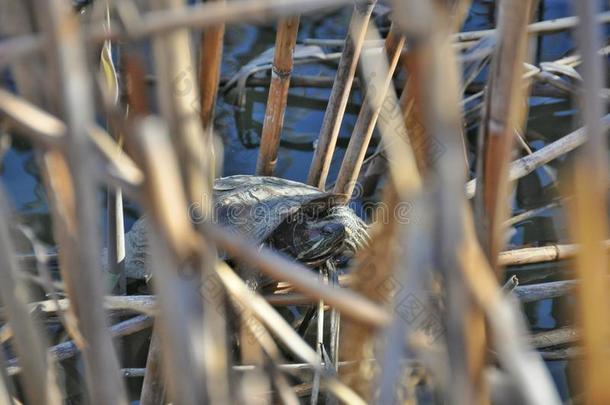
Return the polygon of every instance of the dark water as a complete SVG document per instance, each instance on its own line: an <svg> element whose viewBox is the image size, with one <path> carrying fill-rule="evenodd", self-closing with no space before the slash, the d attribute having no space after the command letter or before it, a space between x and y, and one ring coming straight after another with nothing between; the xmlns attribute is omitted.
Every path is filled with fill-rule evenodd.
<svg viewBox="0 0 610 405"><path fill-rule="evenodd" d="M302 181L306 179L315 143L331 89L291 88L276 172L277 176ZM262 88L248 88L244 108L234 107L230 96L219 98L216 114L216 128L224 143L224 175L241 174L252 174L255 167L267 94L267 89ZM27 143L16 140L3 158L1 178L10 196L20 221L29 224L43 241L52 245L50 224L47 204L34 154ZM526 137L532 149L536 150L568 133L579 125L571 101L543 98L531 98ZM239 25L227 28L222 70L222 77L229 77L253 58L273 45L275 34L274 26ZM556 160L519 181L515 191L513 209L515 213L544 205L559 195L560 172L569 166L570 157ZM509 242L512 247L567 242L568 238L565 221L558 207L517 225ZM573 324L571 313L574 306L570 297L528 304L525 308L532 330L539 331ZM308 38L344 38L351 9L346 8L323 17L302 19L299 31L299 43ZM569 33L558 33L538 39L537 62L558 59L573 50L573 42ZM339 144L332 163L329 178L329 184L337 174L357 113L361 94L354 90L341 130ZM517 274L521 282L551 280L570 275L570 266L563 265L559 274L557 264L544 264L535 266L509 269L509 274ZM465 26L466 31L493 28L494 10L492 2L479 0L474 2ZM547 362L563 398L567 398L576 392L569 383L569 371L574 365L569 361ZM571 15L569 2L564 0L544 0L539 10L541 19L551 19ZM334 76L334 65L329 62L296 66L295 75ZM137 213L137 208L127 204L128 210L126 224L128 228ZM145 354L146 347L136 343L132 349ZM469 128L469 137L473 139L477 128ZM131 379L130 384L140 384L139 379ZM133 363L125 367L138 367L143 365ZM100 194L100 203L106 200ZM27 250L25 243L20 249Z"/></svg>

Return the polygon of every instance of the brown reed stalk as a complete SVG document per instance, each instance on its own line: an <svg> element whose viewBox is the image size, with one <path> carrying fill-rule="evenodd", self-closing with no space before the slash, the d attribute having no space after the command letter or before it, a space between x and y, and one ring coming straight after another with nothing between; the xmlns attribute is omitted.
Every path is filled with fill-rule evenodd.
<svg viewBox="0 0 610 405"><path fill-rule="evenodd" d="M299 16L293 16L279 21L278 25L272 71L272 78L269 90L263 126L259 153L256 170L256 174L268 176L272 175L277 161L277 155L286 106L291 73L293 65L293 54L298 32Z"/></svg>
<svg viewBox="0 0 610 405"><path fill-rule="evenodd" d="M153 327L153 330L147 355L146 366L140 399L140 403L143 405L163 405L166 393L166 386L164 383L161 360L162 354L162 346L158 335Z"/></svg>
<svg viewBox="0 0 610 405"><path fill-rule="evenodd" d="M350 288L372 301L382 304L388 301L388 297L383 295L386 290L385 286L390 283L397 254L396 241L399 229L399 225L393 217L387 223L381 218L374 218L374 225L371 231L371 245L357 256L357 262L352 271L353 279ZM365 325L345 320L342 326L341 335L340 358L344 360L356 361L356 367L340 370L341 379L363 398L369 401L373 394L372 388L374 371L373 364L361 360L373 357L373 344L372 339L376 331ZM383 200L391 213L398 205L398 196L391 185L385 188Z"/></svg>
<svg viewBox="0 0 610 405"><path fill-rule="evenodd" d="M127 138L131 143L130 148L136 155L138 162L148 175L143 189L145 208L150 212L151 230L149 234L152 272L156 276L154 285L159 309L158 321L155 329L160 337L164 375L168 384L168 392L170 400L183 404L198 404L204 402L206 395L203 380L203 367L194 354L194 346L201 336L201 317L200 298L193 288L182 281L178 273L179 263L188 263L187 257L192 257L198 248L195 238L195 232L185 215L174 215L184 211L187 201L178 166L164 122L154 117L147 117L136 123L133 133ZM163 168L157 164L160 160L164 162Z"/></svg>
<svg viewBox="0 0 610 405"><path fill-rule="evenodd" d="M574 131L547 145L529 155L525 156L510 163L508 170L509 181L513 181L523 177L549 162L576 149L587 142L587 132L584 127ZM466 182L466 198L472 198L476 191L476 179ZM610 114L603 116L599 122L605 132L610 126Z"/></svg>
<svg viewBox="0 0 610 405"><path fill-rule="evenodd" d="M213 143L213 126L214 110L219 84L224 40L225 24L221 23L217 25L206 28L202 31L199 64L199 82L201 98L200 116L206 139L205 143L209 151L210 164L212 171L215 167L215 162ZM213 0L219 2L223 2L226 0ZM209 174L214 178L214 172Z"/></svg>
<svg viewBox="0 0 610 405"><path fill-rule="evenodd" d="M421 54L418 47L416 47L408 52L403 61L403 67L408 74L407 80L399 101L404 118L406 131L414 153L419 171L423 174L430 165L429 143L426 136L425 127L425 119L423 115L423 106L421 105L423 97L420 78L423 74L422 69L427 69L423 64L425 55Z"/></svg>
<svg viewBox="0 0 610 405"><path fill-rule="evenodd" d="M254 22L292 15L296 13L305 14L322 11L331 7L348 3L352 0L311 0L306 3L295 3L289 0L239 0L224 5L210 4L202 4L174 9L155 11L144 14L141 19L130 27L128 32L117 23L111 22L111 30L107 31L99 26L91 27L85 30L85 40L98 43L108 39L116 40L129 39L135 40L158 34L163 34L179 28L200 28L221 23ZM0 47L0 67L18 58L23 58L45 47L45 38L38 35L26 35L3 41ZM528 28L528 33L533 34L551 33L570 29L578 25L578 17L566 17L532 24ZM473 41L485 36L494 34L495 30L485 30L460 33L454 35L455 40L464 41ZM596 20L601 23L610 23L610 12L599 13Z"/></svg>
<svg viewBox="0 0 610 405"><path fill-rule="evenodd" d="M32 318L28 306L29 293L28 288L20 278L21 270L14 258L14 249L6 219L10 217L4 191L0 189L0 266L4 269L0 273L0 294L9 319L9 324L13 334L13 344L20 359L20 363L24 371L24 376L20 381L24 388L25 396L30 403L43 404L61 404L61 396L59 388L54 380L55 374L54 365L47 356L45 350L45 341L40 326ZM5 367L3 362L1 367Z"/></svg>
<svg viewBox="0 0 610 405"><path fill-rule="evenodd" d="M199 65L199 76L201 99L201 111L200 111L202 126L206 129L211 127L213 123L213 116L215 103L219 84L221 63L223 48L223 43L225 28L225 24L221 23L220 24L206 28L202 32ZM219 2L224 2L224 0L213 0Z"/></svg>
<svg viewBox="0 0 610 405"><path fill-rule="evenodd" d="M155 39L155 61L160 77L157 83L158 96L164 118L168 123L173 134L174 148L177 154L186 200L182 201L182 211L185 218L190 214L209 215L211 211L211 203L214 163L211 132L205 133L197 109L201 105L199 90L195 76L189 32L184 30L174 32L164 37ZM196 344L201 344L204 350L193 352L202 354L197 358L193 359L192 364L198 379L206 378L205 383L191 400L196 399L205 393L211 403L230 403L227 344L226 340L223 295L198 288L199 283L191 283L183 287L191 289L190 294L200 296L200 306L197 311L203 312L191 320L192 327L189 344L194 348ZM189 263L196 272L196 278L203 285L213 279L213 264L216 254L214 247L199 239L196 258ZM182 0L155 0L157 8L166 7L178 10L186 3ZM172 280L175 275L167 275L170 285L178 280ZM225 3L208 3L213 4L223 7ZM203 340L196 343L195 337Z"/></svg>
<svg viewBox="0 0 610 405"><path fill-rule="evenodd" d="M322 299L325 303L338 309L345 316L362 323L377 327L387 324L389 317L385 310L368 300L348 290L330 287L319 282L309 269L295 262L289 260L265 248L260 249L242 237L215 225L205 223L205 235L226 252L230 257L234 257L238 262L242 262L257 269L275 279L290 282L295 289L311 297L316 301Z"/></svg>
<svg viewBox="0 0 610 405"><path fill-rule="evenodd" d="M325 188L326 180L331 162L340 128L352 85L357 66L372 11L377 0L362 2L356 2L350 21L336 75L333 81L330 97L324 116L317 144L308 175L307 183L321 189Z"/></svg>
<svg viewBox="0 0 610 405"><path fill-rule="evenodd" d="M533 351L523 337L527 335L527 327L516 303L507 295L502 293L497 284L497 279L484 253L478 243L470 209L466 207L463 214L464 226L464 236L463 245L459 257L462 264L461 268L465 281L478 305L485 311L490 333L493 337L492 342L499 361L509 376L515 383L515 388L520 394L521 399L532 405L541 403L560 404L560 399L547 369L539 355ZM513 292L527 287L517 286Z"/></svg>
<svg viewBox="0 0 610 405"><path fill-rule="evenodd" d="M388 165L391 175L384 196L384 202L391 212L410 198L421 187L420 178L410 146L407 142L403 122L400 114L392 113L400 110L393 87L389 85L384 101L384 110L389 114L377 122L389 158ZM361 253L354 271L355 277L354 289L369 299L381 303L386 303L391 300L394 284L392 280L397 274L393 264L397 253L396 242L398 231L395 217L389 218L381 217L372 230L373 238L370 247ZM341 338L341 359L365 359L370 358L375 330L346 320ZM363 53L360 58L364 76L371 79L363 83L366 87L364 91L373 91L368 89L383 89L390 74L386 59L370 53ZM359 365L353 373L346 371L341 373L342 378L366 399L372 396L370 381L374 372L370 365L357 361ZM386 347L387 353L396 353L396 347ZM369 34L375 37L376 30L369 30ZM389 326L397 325L395 320ZM398 361L398 355L393 360Z"/></svg>
<svg viewBox="0 0 610 405"><path fill-rule="evenodd" d="M407 42L419 45L421 69L422 104L426 132L444 147L444 154L431 163L438 178L437 194L427 203L427 210L437 201L434 209L436 222L432 227L437 229L434 239L438 240L440 252L439 270L445 279L446 310L443 316L448 366L453 377L446 389L446 395L450 396L453 402L463 404L483 404L489 402L489 389L484 378L486 336L483 312L474 300L459 269L464 265L459 261L463 213L459 201L463 200L463 192L460 185L464 183L466 172L464 153L464 142L461 135L461 115L459 110L460 90L455 56L449 40L451 21L446 8L438 3L417 7L413 0L405 3L394 2L396 13L395 20L407 34ZM417 9L418 13L411 13L410 9Z"/></svg>
<svg viewBox="0 0 610 405"><path fill-rule="evenodd" d="M260 296L249 289L244 281L240 279L226 263L218 262L216 270L224 285L233 297L243 306L247 307L256 318L275 334L278 339L299 358L312 366L319 372L323 371L317 354L271 306ZM359 396L331 375L326 374L323 380L324 385L343 401L348 403L359 404L365 403Z"/></svg>
<svg viewBox="0 0 610 405"><path fill-rule="evenodd" d="M384 79L383 88L375 89L370 93L365 93L365 102L362 107L359 114L334 187L332 192L339 195L347 201L351 198L372 135L378 118L383 107L388 89L392 83L392 78L398 62L404 43L404 37L397 33L395 27L393 33L392 30L386 39L386 50L388 57L389 68ZM375 72L375 74L383 74L380 72ZM387 119L385 116L381 119Z"/></svg>
<svg viewBox="0 0 610 405"><path fill-rule="evenodd" d="M13 94L0 89L0 114L13 132L17 135L27 138L43 151L51 150L54 154L65 151L66 147L67 129L64 122ZM142 173L128 156L119 152L119 147L104 130L93 125L89 132L89 140L95 156L101 159L107 176L101 178L106 184L123 189L132 197L136 197L135 191L142 181L143 177Z"/></svg>
<svg viewBox="0 0 610 405"><path fill-rule="evenodd" d="M99 258L100 248L96 219L99 209L96 199L96 192L92 164L88 157L92 150L87 136L94 119L94 114L91 93L91 86L86 68L84 50L78 21L66 4L60 1L51 1L39 10L45 15L43 30L52 46L48 48L47 60L52 68L52 75L56 80L57 86L55 92L60 98L67 129L67 145L66 160L69 170L63 180L68 193L61 196L55 194L53 204L56 235L65 267L62 274L69 296L73 299L78 328L86 344L83 348L88 390L93 404L126 403L125 391L119 372L118 364L102 308L103 288L99 281L101 271ZM59 157L55 162L59 162L63 158Z"/></svg>
<svg viewBox="0 0 610 405"><path fill-rule="evenodd" d="M524 98L522 73L527 47L526 27L530 19L531 1L505 2L500 3L498 30L498 42L494 52L486 97L486 106L479 136L479 157L477 171L479 185L475 201L477 224L481 243L490 258L490 262L501 281L503 277L503 270L497 267L497 256L505 241L504 228L503 223L508 215L508 207L507 200L509 189L507 170L513 150L515 137L515 130L519 131L524 121Z"/></svg>
<svg viewBox="0 0 610 405"><path fill-rule="evenodd" d="M582 340L585 350L581 383L584 389L585 401L590 404L610 402L610 372L606 366L610 358L608 351L608 337L610 333L608 303L608 290L606 280L608 269L608 260L602 241L608 238L608 222L606 213L608 186L608 166L606 130L599 122L606 108L599 96L599 89L604 87L604 64L596 52L600 49L599 27L595 22L598 5L592 1L576 2L575 7L581 22L576 32L577 43L582 57L583 94L580 100L581 114L587 133L587 141L577 159L574 170L573 187L575 193L569 212L569 225L574 238L581 243L581 249L575 260L576 269L581 281L578 291L577 312L582 329Z"/></svg>

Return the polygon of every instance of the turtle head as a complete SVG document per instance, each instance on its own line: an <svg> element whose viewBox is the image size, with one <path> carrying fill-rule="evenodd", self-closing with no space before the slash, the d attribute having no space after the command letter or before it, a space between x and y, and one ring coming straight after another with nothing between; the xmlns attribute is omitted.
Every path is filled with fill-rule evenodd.
<svg viewBox="0 0 610 405"><path fill-rule="evenodd" d="M346 207L338 206L326 211L325 215L314 215L301 213L287 220L278 228L274 240L275 248L288 254L300 261L313 266L321 264L332 257L336 257L346 252L354 252L360 247L367 243L368 237L365 224L356 215L352 210Z"/></svg>
<svg viewBox="0 0 610 405"><path fill-rule="evenodd" d="M283 222L274 233L273 242L273 246L277 249L285 253L306 264L313 265L317 265L324 262L338 251L341 247L346 234L346 230L343 224L326 217L317 218L309 215L297 215Z"/></svg>

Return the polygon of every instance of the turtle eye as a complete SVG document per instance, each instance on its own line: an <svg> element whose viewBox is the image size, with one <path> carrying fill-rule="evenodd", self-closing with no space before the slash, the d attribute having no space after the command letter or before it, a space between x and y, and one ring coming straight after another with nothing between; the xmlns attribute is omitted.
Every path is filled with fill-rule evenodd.
<svg viewBox="0 0 610 405"><path fill-rule="evenodd" d="M335 224L329 223L324 225L322 229L322 233L325 235L331 235L336 234L342 231L344 227L340 224Z"/></svg>

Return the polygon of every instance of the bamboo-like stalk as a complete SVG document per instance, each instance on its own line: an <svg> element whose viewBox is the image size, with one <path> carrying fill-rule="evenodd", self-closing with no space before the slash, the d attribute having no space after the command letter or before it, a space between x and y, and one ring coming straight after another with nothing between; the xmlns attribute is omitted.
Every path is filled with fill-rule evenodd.
<svg viewBox="0 0 610 405"><path fill-rule="evenodd" d="M581 250L575 260L576 268L581 284L578 291L577 315L582 329L582 342L585 349L581 382L584 388L585 399L586 403L603 403L610 402L610 370L605 366L610 360L608 352L608 344L610 312L608 310L608 287L606 281L608 266L608 259L601 242L608 237L608 220L606 215L598 215L606 212L608 185L608 164L606 131L599 121L606 109L599 95L599 89L604 87L605 66L597 53L600 46L599 27L596 23L597 4L593 1L583 1L574 4L581 22L576 32L577 43L582 57L583 97L580 101L581 113L587 133L587 140L576 162L573 180L576 194L569 211L569 220L570 230L574 238L581 243Z"/></svg>
<svg viewBox="0 0 610 405"><path fill-rule="evenodd" d="M389 241L395 240L399 234L399 227L397 221L391 220L387 224L382 221L376 222L371 232L372 240L371 244L359 257L352 274L354 280L350 287L364 296L379 303L384 303L389 299L382 293L385 292L384 286L392 282L392 269L394 268L397 254L397 247ZM370 340L375 331L363 325L352 322L344 322L342 333L340 352L341 359L357 360L358 366L354 369L340 370L340 375L344 381L365 399L372 398L372 382L370 376L373 371L370 363L358 361L363 359L371 357L371 351ZM398 204L398 195L392 187L387 187L384 191L384 203L393 210Z"/></svg>
<svg viewBox="0 0 610 405"><path fill-rule="evenodd" d="M67 161L71 176L71 184L65 185L74 193L65 195L56 200L54 207L58 240L63 247L62 254L66 267L62 275L67 285L69 295L74 301L74 312L78 321L78 329L87 343L83 350L85 362L88 390L93 404L126 403L125 389L119 372L119 367L102 308L103 287L99 282L101 272L99 259L100 245L96 221L98 209L92 163L87 158L91 152L87 134L94 118L90 84L85 63L84 49L77 19L62 1L51 1L40 9L46 16L43 30L52 45L47 59L53 68L58 85L57 92L61 97L67 132Z"/></svg>
<svg viewBox="0 0 610 405"><path fill-rule="evenodd" d="M85 39L89 41L99 43L106 40L139 39L152 35L161 34L180 28L200 28L221 23L255 22L290 15L297 13L302 14L317 12L339 5L350 3L353 0L311 0L306 3L295 3L288 0L239 0L225 5L209 4L199 4L178 9L146 12L139 21L134 21L127 32L118 24L111 22L110 32L100 27L88 27L85 31ZM12 60L25 57L41 49L45 46L46 39L42 36L36 35L26 35L5 40L0 46L0 66L4 66ZM562 18L539 22L528 26L528 34L542 34L568 30L578 26L578 17L565 17ZM485 36L495 34L495 29L456 33L454 39L458 41L475 41ZM596 21L605 24L610 22L610 11L597 14Z"/></svg>
<svg viewBox="0 0 610 405"><path fill-rule="evenodd" d="M41 149L62 152L66 151L68 139L66 124L56 117L18 97L6 91L0 89L0 115L9 123L11 128L18 129L20 134L33 142ZM115 180L134 196L134 190L142 182L143 174L128 156L119 153L118 144L101 128L94 126L89 131L89 141L95 155L101 158L108 171L108 177L102 178L111 186Z"/></svg>
<svg viewBox="0 0 610 405"><path fill-rule="evenodd" d="M524 113L524 96L522 88L522 67L526 55L527 45L526 26L530 19L531 1L505 2L500 3L498 30L499 42L495 48L486 96L486 108L479 136L479 157L477 170L479 186L475 200L475 209L479 238L489 257L492 265L501 281L503 272L497 265L496 257L505 240L503 223L508 214L508 205L506 201L510 186L507 180L507 168L511 158L515 138L514 131L523 125Z"/></svg>
<svg viewBox="0 0 610 405"><path fill-rule="evenodd" d="M578 342L580 339L580 334L578 330L572 327L563 327L558 329L554 329L549 331L541 332L534 334L531 338L533 346L537 348L543 348L574 343Z"/></svg>
<svg viewBox="0 0 610 405"><path fill-rule="evenodd" d="M21 359L20 363L26 372L27 378L22 380L26 397L31 403L42 404L61 404L60 392L54 381L53 365L46 356L43 336L39 327L30 316L27 301L29 297L29 292L23 282L19 277L20 270L13 255L13 247L6 218L10 217L3 190L0 190L0 257L2 261L0 265L3 270L0 274L0 293L10 321L10 326L14 336L14 342L17 353Z"/></svg>
<svg viewBox="0 0 610 405"><path fill-rule="evenodd" d="M523 177L556 158L574 150L585 143L587 139L587 133L584 128L580 128L534 152L530 155L525 156L512 162L509 166L508 170L509 181L513 181ZM466 194L467 198L472 198L476 190L476 179L466 182ZM599 121L604 131L610 127L610 114L605 116Z"/></svg>
<svg viewBox="0 0 610 405"><path fill-rule="evenodd" d="M447 309L443 316L443 323L446 329L445 338L447 342L447 364L453 377L445 390L453 402L464 404L484 404L489 400L489 389L484 379L486 333L482 308L478 305L464 277L465 263L461 263L464 207L462 200L463 193L457 185L463 184L466 172L459 106L460 90L456 61L448 37L452 23L447 12L442 6L429 4L420 8L418 13L410 14L408 6L415 7L415 2L408 1L404 4L393 2L397 10L396 21L407 34L407 41L418 46L418 59L422 99L421 103L428 139L434 139L446 149L442 158L429 162L438 177L438 187L434 199L422 200L420 204L435 205L437 221L430 225L437 233L434 237L440 243L441 259L438 266L445 279Z"/></svg>
<svg viewBox="0 0 610 405"><path fill-rule="evenodd" d="M193 106L200 105L200 94L192 67L194 63L191 54L190 36L188 30L180 30L162 38L155 38L155 62L162 79L158 81L158 94L164 118L169 123L171 131L176 135L172 137L184 186L186 200L180 202L179 209L194 209L197 215L209 215L211 201L214 164L211 132L205 133L202 126L201 117ZM195 358L181 360L190 362L192 377L201 382L205 376L205 384L189 388L193 396L183 398L187 401L201 402L206 396L212 404L231 402L228 379L228 360L223 301L223 296L198 288L199 283L190 283L183 286L189 290L185 295L200 296L200 303L194 309L190 323L191 327L187 339ZM196 259L189 262L196 272L196 277L203 286L211 280L216 252L206 241L198 240ZM181 0L156 0L157 9L164 6L177 10L184 7L185 2ZM169 286L179 282L175 274L166 274ZM206 3L223 8L228 3ZM177 387L173 387L172 396L181 394ZM199 344L204 350L194 350ZM186 221L187 212L182 211ZM188 305L188 301L184 300L183 305ZM168 300L177 299L167 296ZM170 331L166 329L163 336ZM180 367L177 362L173 366Z"/></svg>
<svg viewBox="0 0 610 405"><path fill-rule="evenodd" d="M358 61L373 8L376 0L369 1L355 4L349 25L336 75L333 81L331 93L322 123L318 141L309 171L307 183L324 190L329 169L343 117L356 71Z"/></svg>
<svg viewBox="0 0 610 405"><path fill-rule="evenodd" d="M374 90L374 92L365 92L365 101L358 116L348 147L345 153L341 167L334 187L333 192L347 201L351 198L372 134L386 98L386 94L390 85L392 84L392 78L400 56L400 51L404 44L404 38L395 32L389 35L387 39L386 51L388 55L389 68L384 79L383 87ZM385 72L374 72L378 74L386 74ZM397 40L393 40L395 36L398 36Z"/></svg>
<svg viewBox="0 0 610 405"><path fill-rule="evenodd" d="M187 263L186 257L192 257L199 247L195 239L195 232L185 215L175 215L175 212L182 212L187 204L187 198L182 184L177 161L172 149L166 127L162 121L153 117L147 117L137 124L133 134L128 139L132 143L130 149L137 153L139 163L148 174L144 190L146 207L151 214L153 230L150 234L151 267L156 279L154 286L158 299L159 317L156 325L162 346L164 374L168 382L168 391L170 400L183 404L198 404L205 400L205 386L201 384L203 376L202 364L196 362L194 351L195 337L201 338L201 317L200 298L193 285L186 285L181 279L177 271L180 267L178 263ZM159 161L165 162L162 168L154 163Z"/></svg>
<svg viewBox="0 0 610 405"><path fill-rule="evenodd" d="M201 97L201 103L200 112L201 122L204 129L205 143L206 147L210 150L209 157L210 158L211 178L216 177L212 170L216 167L215 162L213 142L213 126L214 110L219 84L222 58L225 23L219 23L218 25L207 28L202 31L199 64L199 81ZM218 2L223 2L226 0L214 0Z"/></svg>
<svg viewBox="0 0 610 405"><path fill-rule="evenodd" d="M162 353L161 352L162 347L159 337L153 328L146 364L146 366L140 399L140 403L143 405L163 405L165 396L166 388L163 379L161 360Z"/></svg>
<svg viewBox="0 0 610 405"><path fill-rule="evenodd" d="M110 326L109 331L113 337L119 337L133 334L151 327L153 322L151 317L146 315L140 315ZM61 361L69 359L80 353L80 349L75 341L71 340L53 346L48 349L48 353L51 358L57 361ZM11 359L8 363L8 371L9 375L15 375L24 371L20 365L20 359Z"/></svg>
<svg viewBox="0 0 610 405"><path fill-rule="evenodd" d="M582 249L578 244L560 244L538 247L509 250L501 252L498 256L498 264L504 266L510 265L514 266L544 262L571 259L581 253ZM606 255L610 249L610 241L606 240L600 243Z"/></svg>
<svg viewBox="0 0 610 405"><path fill-rule="evenodd" d="M264 248L259 250L257 246L253 245L238 235L214 225L206 224L205 233L209 238L232 257L254 267L275 279L288 281L298 290L317 300L322 299L328 304L340 310L343 315L356 321L373 326L381 326L389 322L388 314L384 309L364 298L348 290L333 288L318 282L317 278L311 275L311 271L303 266L282 257Z"/></svg>
<svg viewBox="0 0 610 405"><path fill-rule="evenodd" d="M282 342L300 358L311 365L319 372L323 371L316 352L303 340L296 333L282 317L269 306L264 299L252 292L240 278L223 262L219 262L217 266L217 273L225 286L231 294L240 304L249 308L259 321L272 331ZM337 380L334 376L326 375L323 381L325 386L342 400L348 403L359 404L365 403L357 394Z"/></svg>
<svg viewBox="0 0 610 405"><path fill-rule="evenodd" d="M293 60L292 55L296 44L299 22L299 16L293 16L279 21L277 30L271 82L267 102L261 137L261 144L256 169L256 174L268 176L272 175L277 161L277 155L286 106L291 72L292 74Z"/></svg>
<svg viewBox="0 0 610 405"><path fill-rule="evenodd" d="M565 280L561 281L551 282L516 287L513 291L513 293L522 303L526 303L559 297L573 292L579 283L578 281L572 280Z"/></svg>

